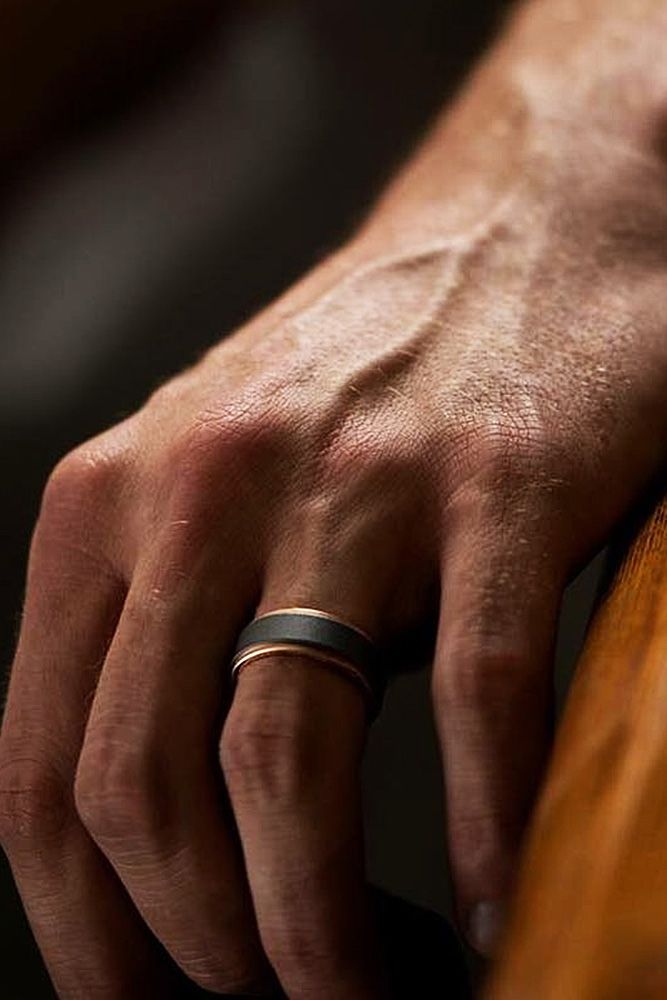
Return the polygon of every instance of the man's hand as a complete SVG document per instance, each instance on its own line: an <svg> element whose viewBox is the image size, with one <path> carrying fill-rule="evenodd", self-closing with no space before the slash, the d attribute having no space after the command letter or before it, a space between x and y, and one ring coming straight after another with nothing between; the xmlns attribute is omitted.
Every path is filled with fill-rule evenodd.
<svg viewBox="0 0 667 1000"><path fill-rule="evenodd" d="M434 711L442 745L452 866L462 923L479 949L489 951L514 874L517 852L550 743L551 654L561 594L569 577L601 543L667 455L667 183L652 109L607 126L600 110L541 114L540 93L552 99L558 67L508 73L508 44L488 63L408 172L394 186L359 237L194 367L159 390L135 416L78 449L59 465L47 486L31 552L25 612L0 741L0 821L3 840L40 946L63 997L168 996L168 975L148 927L189 977L211 990L261 990L272 966L290 997L363 998L381 996L385 990L364 889L359 780L366 725L363 698L347 679L303 659L264 659L246 668L233 692L227 666L239 630L253 615L296 604L325 610L399 649L422 627L438 622L433 674ZM530 21L514 30L519 54L532 30Z"/></svg>

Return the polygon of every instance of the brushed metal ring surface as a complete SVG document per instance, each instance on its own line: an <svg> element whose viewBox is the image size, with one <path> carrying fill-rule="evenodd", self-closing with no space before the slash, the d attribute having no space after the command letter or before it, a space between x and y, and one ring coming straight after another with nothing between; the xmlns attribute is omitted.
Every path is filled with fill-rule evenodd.
<svg viewBox="0 0 667 1000"><path fill-rule="evenodd" d="M241 632L233 655L231 667L233 679L237 679L240 671L252 662L270 656L305 655L344 674L364 690L373 718L379 711L384 696L385 681L381 671L377 646L366 633L326 612L310 608L292 607L269 612L254 619Z"/></svg>

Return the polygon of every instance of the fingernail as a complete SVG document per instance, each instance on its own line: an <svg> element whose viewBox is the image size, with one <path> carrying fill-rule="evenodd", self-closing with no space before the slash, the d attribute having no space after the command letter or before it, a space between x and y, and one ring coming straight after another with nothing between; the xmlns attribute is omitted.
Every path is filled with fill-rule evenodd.
<svg viewBox="0 0 667 1000"><path fill-rule="evenodd" d="M496 900L494 901L484 901L477 904L471 909L468 922L468 932L467 936L470 944L478 953L487 958L493 957L496 951L498 943L504 927L506 915L506 907L502 901Z"/></svg>

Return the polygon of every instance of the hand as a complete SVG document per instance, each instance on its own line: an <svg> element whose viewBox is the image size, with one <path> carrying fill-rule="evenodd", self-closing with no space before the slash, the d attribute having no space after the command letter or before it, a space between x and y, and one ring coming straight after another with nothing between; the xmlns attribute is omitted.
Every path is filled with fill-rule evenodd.
<svg viewBox="0 0 667 1000"><path fill-rule="evenodd" d="M408 178L355 240L259 317L157 392L136 415L67 456L50 478L32 545L25 611L0 742L1 835L40 946L61 996L93 998L169 995L171 973L147 927L192 980L215 991L264 989L273 967L289 997L362 998L380 996L384 988L364 887L358 774L366 730L364 698L349 680L303 659L262 660L245 669L234 692L226 668L239 630L253 615L295 604L323 609L357 625L390 647L405 648L411 635L437 622L433 675L434 712L442 744L452 868L462 922L477 946L486 951L513 878L517 851L549 748L552 646L565 582L604 539L666 456L667 341L664 330L667 197L659 154L541 122L538 141L525 124L505 138L513 156L481 161L435 221L428 197L416 209Z"/></svg>

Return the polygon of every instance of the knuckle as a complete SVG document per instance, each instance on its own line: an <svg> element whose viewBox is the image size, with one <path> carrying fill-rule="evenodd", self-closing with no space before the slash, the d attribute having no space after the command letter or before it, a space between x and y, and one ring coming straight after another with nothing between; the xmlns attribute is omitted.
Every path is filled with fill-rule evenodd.
<svg viewBox="0 0 667 1000"><path fill-rule="evenodd" d="M517 415L509 416L505 413L498 415L487 415L482 419L478 419L459 439L456 456L473 475L492 481L500 479L524 479L533 475L543 459L548 445L544 428L533 418L522 418Z"/></svg>
<svg viewBox="0 0 667 1000"><path fill-rule="evenodd" d="M344 428L336 437L327 450L324 461L326 471L330 479L346 482L352 479L357 479L359 475L390 473L399 468L413 465L416 450L414 438L402 431L395 430L385 425L369 422L349 428Z"/></svg>
<svg viewBox="0 0 667 1000"><path fill-rule="evenodd" d="M302 789L306 775L310 743L303 720L294 718L293 725L288 725L269 707L258 703L243 711L233 710L229 715L223 731L220 748L221 765L232 794L277 804L294 799Z"/></svg>
<svg viewBox="0 0 667 1000"><path fill-rule="evenodd" d="M167 819L164 794L158 794L163 784L150 774L151 768L139 752L120 748L113 742L96 738L84 746L76 773L74 785L74 800L78 817L94 839L106 843L142 841L156 837L167 825Z"/></svg>
<svg viewBox="0 0 667 1000"><path fill-rule="evenodd" d="M229 948L229 954L218 958L207 951L204 955L179 959L179 964L184 973L200 988L212 993L228 995L259 995L261 987L257 975L254 957L245 954L249 949L238 947L235 955L230 954L233 949Z"/></svg>
<svg viewBox="0 0 667 1000"><path fill-rule="evenodd" d="M322 981L322 976L326 974L327 966L331 964L340 968L343 962L336 962L336 956L324 947L317 947L312 938L312 930L303 925L291 923L290 926L274 927L264 930L263 942L266 953L274 968L278 971L285 982L317 983Z"/></svg>
<svg viewBox="0 0 667 1000"><path fill-rule="evenodd" d="M344 483L354 480L358 480L359 475L365 473L372 467L382 463L385 459L385 455L379 454L379 449L375 440L358 429L344 431L339 434L327 449L323 459L323 465L324 477L327 482L340 482Z"/></svg>
<svg viewBox="0 0 667 1000"><path fill-rule="evenodd" d="M327 497L336 514L340 508L347 508L356 500L376 501L388 488L397 503L402 495L414 495L415 481L427 488L431 472L427 434L406 423L400 427L390 426L386 421L368 420L351 427L342 429L329 444L320 461L319 492L323 499Z"/></svg>
<svg viewBox="0 0 667 1000"><path fill-rule="evenodd" d="M71 531L73 525L80 525L83 518L95 511L101 502L105 501L109 493L112 478L116 476L116 461L103 451L84 445L71 452L57 464L51 473L44 489L39 519L41 527L51 532Z"/></svg>
<svg viewBox="0 0 667 1000"><path fill-rule="evenodd" d="M263 926L262 941L267 956L283 982L290 984L300 984L307 992L312 986L316 989L324 981L337 976L341 968L362 968L367 966L368 956L360 939L341 940L339 935L332 933L328 927L318 921L315 925L297 916L299 909L298 888L287 899L296 916Z"/></svg>
<svg viewBox="0 0 667 1000"><path fill-rule="evenodd" d="M520 840L520 824L512 824L503 813L502 807L496 803L491 802L477 807L474 811L454 810L448 821L449 838L454 849L456 878L463 891L466 886L474 899L480 891L488 893L497 885L501 893L511 880L507 859L512 857Z"/></svg>
<svg viewBox="0 0 667 1000"><path fill-rule="evenodd" d="M213 411L203 411L191 420L186 428L169 444L164 456L165 475L174 486L175 496L187 506L198 506L202 496L219 495L220 489L252 474L253 469L266 469L266 464L282 454L289 439L290 429L283 415L260 404L254 407L237 400Z"/></svg>
<svg viewBox="0 0 667 1000"><path fill-rule="evenodd" d="M509 644L487 644L481 645L472 643L461 649L451 651L444 669L433 673L432 686L435 704L444 709L465 705L482 709L516 698L522 688L530 688L534 682L534 675L530 668L531 661L526 651Z"/></svg>
<svg viewBox="0 0 667 1000"><path fill-rule="evenodd" d="M8 851L23 846L30 849L59 839L74 813L71 791L54 769L40 760L23 755L0 759L0 841Z"/></svg>

